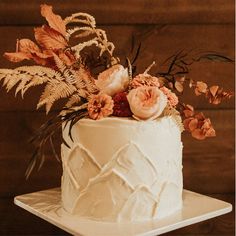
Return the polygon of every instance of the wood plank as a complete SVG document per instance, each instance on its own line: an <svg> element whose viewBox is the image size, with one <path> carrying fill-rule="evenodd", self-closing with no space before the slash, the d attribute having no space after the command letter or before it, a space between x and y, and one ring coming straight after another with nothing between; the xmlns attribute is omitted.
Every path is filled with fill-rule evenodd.
<svg viewBox="0 0 236 236"><path fill-rule="evenodd" d="M184 235L219 235L223 236L224 235L231 236L235 235L235 210L234 210L228 214L208 220L194 225L177 230L174 231L163 235L179 235L177 236ZM209 196L229 202L233 205L233 210L235 207L235 202L234 195L232 194L225 195L221 194L209 194Z"/></svg>
<svg viewBox="0 0 236 236"><path fill-rule="evenodd" d="M20 194L25 192L29 192L50 187L55 187L60 185L61 168L59 163L52 156L50 148L45 149L48 156L45 165L40 172L34 172L32 177L25 183L24 174L28 162L35 148L27 143L32 134L34 129L38 128L45 118L44 113L28 112L0 112L0 164L1 168L0 175L0 196L12 196L15 194ZM234 110L226 110L216 111L212 110L205 113L210 116L214 122L215 127L217 131L217 137L202 141L198 141L194 139L187 133L183 134L184 151L183 158L184 188L202 193L231 193L235 191L234 172ZM60 144L57 136L55 140L57 151L60 152Z"/></svg>
<svg viewBox="0 0 236 236"><path fill-rule="evenodd" d="M0 235L35 235L33 236L40 235L65 235L70 235L67 233L47 222L42 220L39 218L16 206L13 202L13 198L0 198Z"/></svg>
<svg viewBox="0 0 236 236"><path fill-rule="evenodd" d="M145 23L154 24L156 23L161 24L204 23L208 24L223 23L234 23L234 0L206 0L202 2L194 0L172 0L171 2L167 1L143 0L131 0L127 1L123 0L113 1L103 1L99 0L87 1L78 0L62 1L51 0L49 4L53 5L56 12L64 17L76 12L86 12L95 16L99 24L134 24L141 24ZM9 1L5 0L1 0L0 5L0 21L2 25L13 25L32 24L42 24L42 18L40 15L39 7L40 3L37 1L25 0L19 4L17 0L13 0Z"/></svg>
<svg viewBox="0 0 236 236"><path fill-rule="evenodd" d="M137 42L142 41L142 46L137 63L138 72L143 72L155 59L158 65L152 69L152 73L162 70L160 66L163 61L178 50L183 49L189 50L192 49L197 49L213 51L218 51L230 57L234 58L234 26L228 25L171 25L163 27L155 26L150 27L144 26L122 26L106 26L102 27L108 32L109 39L115 43L118 56L124 61L126 56L133 58L130 55L132 36L133 34ZM192 79L205 81L212 85L218 84L222 86L227 90L234 89L234 63L201 62L192 66L190 75ZM0 110L14 111L15 110L35 110L36 105L42 90L37 87L25 95L25 100L22 102L19 95L15 100L13 91L8 94L1 89L0 92ZM0 27L0 34L6 36L0 38L0 55L7 51L14 51L15 43L15 38L32 38L32 27ZM211 105L206 102L204 97L196 97L191 90L187 90L183 98L187 103L193 104L196 108L215 108ZM18 66L18 64L14 64L7 62L2 56L0 59L0 68ZM234 108L234 98L229 101L223 103L216 108Z"/></svg>
<svg viewBox="0 0 236 236"><path fill-rule="evenodd" d="M13 198L0 198L0 234L3 235L70 235L65 232L42 220L33 215L18 207L13 205ZM235 231L234 224L235 217L233 211L231 213L202 222L165 234L166 236L171 235L192 235L199 236L208 235L214 236L219 235L224 236L233 236ZM212 194L209 196L227 201L234 205L234 194Z"/></svg>

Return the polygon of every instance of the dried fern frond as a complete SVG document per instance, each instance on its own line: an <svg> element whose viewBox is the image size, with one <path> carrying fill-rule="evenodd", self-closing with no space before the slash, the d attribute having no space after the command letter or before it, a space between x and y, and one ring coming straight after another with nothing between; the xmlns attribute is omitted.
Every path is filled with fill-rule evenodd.
<svg viewBox="0 0 236 236"><path fill-rule="evenodd" d="M65 25L68 25L70 23L75 23L86 24L92 26L94 28L96 27L96 23L95 19L92 15L85 13L81 13L82 12L78 13L75 13L70 16L65 18L64 21Z"/></svg>
<svg viewBox="0 0 236 236"><path fill-rule="evenodd" d="M71 107L75 104L79 104L81 101L81 96L78 95L80 94L73 94L69 99L67 103L65 105L66 108L70 108Z"/></svg>
<svg viewBox="0 0 236 236"><path fill-rule="evenodd" d="M39 101L37 105L37 109L44 105L46 106L46 113L48 113L54 103L55 102L61 98L65 98L69 97L76 91L76 87L65 82L66 81L62 81L52 80L54 81L50 81L46 86L42 95L41 96Z"/></svg>
<svg viewBox="0 0 236 236"><path fill-rule="evenodd" d="M31 87L45 83L51 80L57 78L57 79L61 76L55 70L48 68L40 66L23 66L13 69L0 69L0 81L3 80L3 86L5 86L7 90L8 91L9 91L16 85L17 85L15 94L17 95L17 93L21 91L22 96L23 98L24 93Z"/></svg>
<svg viewBox="0 0 236 236"><path fill-rule="evenodd" d="M75 53L76 58L79 59L81 56L81 51L87 47L92 47L90 46L95 45L100 51L100 56L102 56L106 51L111 58L110 63L112 65L119 63L119 58L114 58L113 54L115 47L113 43L108 41L106 33L104 30L96 28L96 22L94 17L86 13L77 13L75 14L74 14L69 17L65 18L64 23L67 25L71 23L76 23L80 26L75 26L75 27L67 30L67 32L66 37L68 41L73 34L75 38L79 38L83 41L72 47L72 49Z"/></svg>

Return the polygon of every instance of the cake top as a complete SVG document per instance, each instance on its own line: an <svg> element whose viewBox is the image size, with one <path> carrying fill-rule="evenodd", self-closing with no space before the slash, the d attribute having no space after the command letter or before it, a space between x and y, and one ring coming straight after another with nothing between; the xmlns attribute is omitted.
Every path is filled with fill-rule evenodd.
<svg viewBox="0 0 236 236"><path fill-rule="evenodd" d="M41 7L41 14L48 23L34 29L35 42L29 39L21 39L17 40L15 52L8 52L3 55L10 61L16 63L26 60L33 62L33 65L23 66L12 69L0 69L0 78L8 92L15 86L15 94L21 93L22 97L29 88L39 85L45 86L36 108L45 106L47 114L57 100L66 100L57 116L51 119L41 127L36 135L32 140L44 143L52 137L56 129L60 128L63 122L70 124L70 128L78 121L83 118L98 120L108 116L115 117L129 117L138 121L143 120L154 120L161 116L182 116L184 129L189 131L193 137L200 140L215 136L215 131L209 118L205 117L203 113L196 113L191 105L182 101L181 95L187 87L197 96L204 96L208 102L215 105L221 103L222 100L231 98L234 93L225 91L217 85L209 85L202 81L195 81L186 76L191 71L187 68L194 63L205 60L232 62L232 60L216 53L187 53L183 51L178 52L166 60L168 70L154 72L155 62L150 62L145 71L138 73L135 63L140 51L140 44L134 58L127 58L123 61L115 55L115 46L108 39L105 31L96 27L96 22L93 16L79 12L65 18L53 13L52 6L44 4Z"/></svg>

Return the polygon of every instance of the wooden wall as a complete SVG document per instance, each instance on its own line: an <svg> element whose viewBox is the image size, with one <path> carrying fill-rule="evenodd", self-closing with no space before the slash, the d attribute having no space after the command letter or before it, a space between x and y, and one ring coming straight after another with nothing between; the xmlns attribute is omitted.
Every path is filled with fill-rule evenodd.
<svg viewBox="0 0 236 236"><path fill-rule="evenodd" d="M81 11L91 13L96 17L98 24L107 31L110 40L114 41L118 55L125 57L129 53L133 35L138 40L142 40L143 44L138 63L138 67L141 71L155 60L160 62L180 49L191 49L214 50L234 58L234 0L228 0L138 0L118 0L114 1L104 0L94 0L90 1L76 0L67 1L59 0L48 1L44 1L55 6L55 11L59 13L64 17L74 12ZM66 235L68 234L13 205L13 197L16 195L44 189L60 185L61 167L54 159L49 157L41 171L33 173L29 180L25 182L24 175L25 169L33 149L27 142L33 133L46 118L43 111L35 111L36 102L41 90L35 89L28 93L23 101L19 97L15 100L13 91L7 94L4 90L0 90L0 235ZM192 139L188 134L183 134L184 150L183 160L184 168L184 188L234 203L235 182L234 177L234 99L217 107L213 107L203 101L205 99L192 99L192 94L186 94L186 98L191 98L190 102L197 108L202 110L210 117L217 131L217 137L200 142ZM33 26L44 23L39 13L39 6L43 1L27 0L0 0L0 53L15 50L15 38L33 38ZM221 84L227 89L234 89L234 64L212 63L200 63L192 68L192 78L206 81L210 84ZM234 211L232 213L166 234L167 235L234 235ZM1 56L0 61L0 68L13 66Z"/></svg>

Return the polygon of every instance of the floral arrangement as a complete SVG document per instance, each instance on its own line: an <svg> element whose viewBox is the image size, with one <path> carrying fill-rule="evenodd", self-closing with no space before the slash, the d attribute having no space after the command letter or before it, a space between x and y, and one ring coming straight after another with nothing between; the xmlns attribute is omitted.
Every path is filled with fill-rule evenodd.
<svg viewBox="0 0 236 236"><path fill-rule="evenodd" d="M209 103L218 104L223 100L232 97L233 93L225 91L217 85L208 86L204 81L194 81L186 77L189 72L188 67L194 63L203 60L208 60L232 62L232 60L216 53L206 53L190 55L182 50L168 59L169 64L167 72L157 72L152 75L148 72L155 65L154 61L142 74L136 74L134 65L139 53L140 46L133 60L127 58L125 65L121 65L120 59L113 55L115 47L113 43L108 41L106 33L101 29L96 28L96 23L94 17L85 13L77 13L63 19L58 15L54 14L51 6L44 4L41 8L41 14L46 20L48 24L34 29L36 43L28 39L17 40L16 47L16 52L8 52L3 55L11 62L20 62L24 60L30 60L38 65L23 66L12 69L0 69L0 78L8 92L15 86L15 94L21 93L22 97L29 88L39 85L46 85L37 105L37 109L45 105L46 113L50 111L55 102L61 99L68 99L57 115L41 126L31 141L37 143L37 148L30 162L26 175L28 176L37 163L41 166L44 159L43 147L49 140L57 157L52 138L56 130L61 128L62 122L70 126L69 133L72 140L71 129L79 119L86 117L96 120L109 116L124 117L139 120L153 120L161 116L173 116L180 128L189 131L193 137L200 140L215 136L215 131L209 118L205 117L203 113L196 113L191 105L183 103L180 98L186 84L193 90L196 96L205 96ZM179 117L182 116L183 126ZM72 44L73 39L77 44Z"/></svg>

